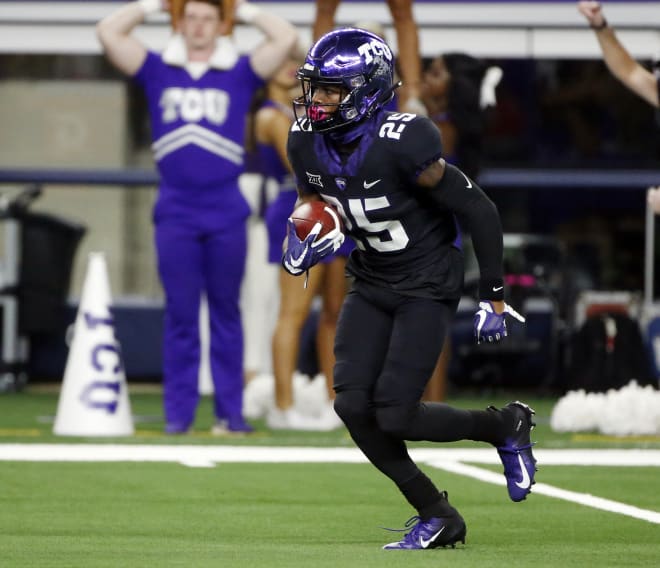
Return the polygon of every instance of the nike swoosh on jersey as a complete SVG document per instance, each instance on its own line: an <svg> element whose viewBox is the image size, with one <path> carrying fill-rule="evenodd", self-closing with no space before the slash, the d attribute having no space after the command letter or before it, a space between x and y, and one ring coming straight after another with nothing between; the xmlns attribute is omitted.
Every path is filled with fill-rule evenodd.
<svg viewBox="0 0 660 568"><path fill-rule="evenodd" d="M364 189L369 189L374 186L381 181L381 179L377 179L376 181L370 182L364 181L363 184Z"/></svg>
<svg viewBox="0 0 660 568"><path fill-rule="evenodd" d="M521 454L518 454L518 459L522 472L522 480L515 482L516 486L517 486L521 489L527 489L531 486L531 481L527 470L524 464Z"/></svg>
<svg viewBox="0 0 660 568"><path fill-rule="evenodd" d="M473 187L471 182L469 178L460 170L458 170L465 179L467 183L467 184L466 188L469 189Z"/></svg>
<svg viewBox="0 0 660 568"><path fill-rule="evenodd" d="M438 536L444 531L446 527L444 525L440 530L427 540L425 540L421 535L420 538L420 544L422 548L426 548L437 539Z"/></svg>

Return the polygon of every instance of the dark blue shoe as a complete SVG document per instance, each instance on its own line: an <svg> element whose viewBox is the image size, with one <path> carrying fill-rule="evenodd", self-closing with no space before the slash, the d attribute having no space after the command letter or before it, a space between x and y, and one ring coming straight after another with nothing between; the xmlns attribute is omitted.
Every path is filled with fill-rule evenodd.
<svg viewBox="0 0 660 568"><path fill-rule="evenodd" d="M536 464L537 462L532 453L531 430L536 426L532 419L535 411L527 405L518 401L507 404L502 411L508 410L514 414L514 429L507 437L504 445L496 447L503 465L509 496L515 503L524 500L531 490L532 486L535 482Z"/></svg>
<svg viewBox="0 0 660 568"><path fill-rule="evenodd" d="M412 526L410 532L406 533L403 540L382 546L386 550L406 550L429 549L450 546L454 549L457 542L465 544L466 530L466 525L459 513L452 516L439 518L434 517L424 521L418 516L411 517L405 524L406 529Z"/></svg>

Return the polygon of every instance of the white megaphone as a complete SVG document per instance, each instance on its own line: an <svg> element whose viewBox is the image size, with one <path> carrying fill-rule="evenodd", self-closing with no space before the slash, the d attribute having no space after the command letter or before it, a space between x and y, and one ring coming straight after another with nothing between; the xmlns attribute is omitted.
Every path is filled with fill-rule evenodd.
<svg viewBox="0 0 660 568"><path fill-rule="evenodd" d="M111 311L111 295L104 253L92 252L90 256L79 307L74 326L74 333L67 361L53 430L56 435L73 436L127 436L135 434L120 346L115 336L114 320Z"/></svg>

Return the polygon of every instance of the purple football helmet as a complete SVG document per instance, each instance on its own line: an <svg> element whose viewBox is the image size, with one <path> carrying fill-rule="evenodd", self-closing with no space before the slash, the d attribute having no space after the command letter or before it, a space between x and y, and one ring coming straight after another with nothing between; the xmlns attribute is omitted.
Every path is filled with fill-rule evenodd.
<svg viewBox="0 0 660 568"><path fill-rule="evenodd" d="M391 50L382 38L365 30L354 28L346 28L332 31L321 37L311 48L297 74L302 83L303 95L294 102L297 117L301 115L297 110L304 106L306 116L309 120L313 131L324 132L337 129L349 124L358 123L389 102L394 97L394 90L398 85L393 84L394 57ZM342 87L344 95L333 113L313 102L314 89L320 85L330 85Z"/></svg>

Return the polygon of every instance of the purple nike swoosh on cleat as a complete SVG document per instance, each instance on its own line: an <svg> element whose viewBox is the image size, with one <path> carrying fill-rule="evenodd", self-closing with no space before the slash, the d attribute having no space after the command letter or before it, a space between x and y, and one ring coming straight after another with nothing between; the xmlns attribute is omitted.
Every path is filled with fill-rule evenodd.
<svg viewBox="0 0 660 568"><path fill-rule="evenodd" d="M459 542L465 544L466 530L465 522L459 513L454 510L454 515L440 518L432 517L425 521L417 516L411 518L405 523L406 528L410 528L401 541L393 542L382 547L386 550L422 550L448 546L453 547ZM386 529L401 533L407 529Z"/></svg>
<svg viewBox="0 0 660 568"><path fill-rule="evenodd" d="M523 501L531 490L531 486L535 483L536 461L532 452L531 431L536 424L531 420L535 411L523 403L517 401L508 404L504 409L514 413L514 428L511 436L507 438L505 444L497 448L498 453L504 467L504 473L510 498L515 502Z"/></svg>

